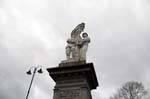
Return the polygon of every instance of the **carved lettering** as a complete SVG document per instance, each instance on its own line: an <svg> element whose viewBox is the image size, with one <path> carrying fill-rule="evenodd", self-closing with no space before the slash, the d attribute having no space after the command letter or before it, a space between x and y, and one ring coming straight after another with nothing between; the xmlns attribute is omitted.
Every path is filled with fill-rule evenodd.
<svg viewBox="0 0 150 99"><path fill-rule="evenodd" d="M61 90L60 93L60 99L79 99L80 91L79 89L67 89L65 90Z"/></svg>

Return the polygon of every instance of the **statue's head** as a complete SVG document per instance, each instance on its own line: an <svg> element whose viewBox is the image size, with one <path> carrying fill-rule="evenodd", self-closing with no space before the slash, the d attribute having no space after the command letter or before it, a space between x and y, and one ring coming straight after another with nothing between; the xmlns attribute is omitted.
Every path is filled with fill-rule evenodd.
<svg viewBox="0 0 150 99"><path fill-rule="evenodd" d="M84 32L82 35L83 39L84 38L88 37L88 34Z"/></svg>

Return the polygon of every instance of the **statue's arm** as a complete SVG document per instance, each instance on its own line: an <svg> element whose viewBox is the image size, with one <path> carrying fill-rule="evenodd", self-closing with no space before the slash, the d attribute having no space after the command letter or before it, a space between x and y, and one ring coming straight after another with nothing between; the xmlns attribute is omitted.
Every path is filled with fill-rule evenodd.
<svg viewBox="0 0 150 99"><path fill-rule="evenodd" d="M82 44L86 43L86 42L90 43L90 38L88 37L83 39L82 40Z"/></svg>
<svg viewBox="0 0 150 99"><path fill-rule="evenodd" d="M68 39L67 42L68 43L74 43L76 42L72 39Z"/></svg>

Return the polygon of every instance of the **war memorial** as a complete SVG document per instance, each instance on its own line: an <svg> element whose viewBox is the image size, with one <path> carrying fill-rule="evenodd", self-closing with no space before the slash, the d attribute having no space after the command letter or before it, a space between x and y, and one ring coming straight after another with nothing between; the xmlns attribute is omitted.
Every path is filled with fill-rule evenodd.
<svg viewBox="0 0 150 99"><path fill-rule="evenodd" d="M53 99L92 99L91 90L95 89L98 87L98 83L94 67L93 63L87 63L86 60L86 55L90 41L91 41L90 38L86 32L84 32L85 24L86 23L82 23L78 25L77 25L73 31L71 33L70 38L67 39L66 54L66 60L61 61L58 65L58 66L51 68L47 68L47 72L48 71L50 76L55 82L54 92Z"/></svg>

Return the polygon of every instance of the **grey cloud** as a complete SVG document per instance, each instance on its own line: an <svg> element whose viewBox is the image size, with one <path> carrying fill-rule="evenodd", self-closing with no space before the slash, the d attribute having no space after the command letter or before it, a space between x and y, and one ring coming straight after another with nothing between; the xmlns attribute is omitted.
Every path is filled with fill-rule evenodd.
<svg viewBox="0 0 150 99"><path fill-rule="evenodd" d="M34 0L30 1L14 0L14 2L8 2L3 1L2 6L0 9L0 67L0 79L2 82L0 89L0 99L24 99L28 88L31 77L25 74L29 67L34 65L43 65L44 70L45 68L57 66L59 62L65 58L65 40L69 37L72 30L76 25L82 22L86 23L85 31L90 35L92 41L89 47L88 56L88 62L94 62L96 72L100 86L97 90L93 91L92 90L93 98L98 99L103 98L101 99L107 98L120 86L125 82L132 80L142 81L148 88L150 79L148 78L149 72L150 44L149 46L150 30L149 28L150 24L149 7L150 3L146 0L119 0L121 1L116 0L112 2L109 0L95 0L91 1L83 0L84 1L78 0L71 1L65 0L62 1L58 0L53 1L51 0ZM47 71L43 70L45 71L43 75L37 75L34 81L30 97L37 99L38 96L45 99L52 99L54 82L48 75ZM37 94L39 92L43 95ZM112 91L108 90L112 88Z"/></svg>

